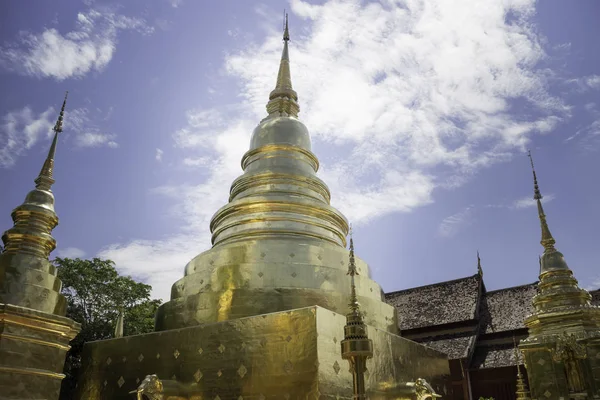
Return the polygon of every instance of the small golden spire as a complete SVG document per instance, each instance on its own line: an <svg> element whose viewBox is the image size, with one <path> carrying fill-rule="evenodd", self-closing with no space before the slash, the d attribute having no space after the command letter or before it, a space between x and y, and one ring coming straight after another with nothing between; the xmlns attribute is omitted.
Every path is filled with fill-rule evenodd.
<svg viewBox="0 0 600 400"><path fill-rule="evenodd" d="M479 276L483 277L483 271L482 269L480 255L478 250L477 252L477 268Z"/></svg>
<svg viewBox="0 0 600 400"><path fill-rule="evenodd" d="M291 79L290 64L288 46L290 39L287 13L286 12L283 36L284 45L281 58L275 89L270 93L269 100L266 108L269 115L270 116L266 118L282 116L289 116L298 117L299 107L297 102L298 98L297 94L293 89Z"/></svg>
<svg viewBox="0 0 600 400"><path fill-rule="evenodd" d="M349 306L352 312L360 316L360 306L357 299L355 283L355 276L358 275L357 269L355 263L354 247L352 235L352 227L350 225L350 237L349 260L349 265L347 275L350 275L351 279L351 292Z"/></svg>
<svg viewBox="0 0 600 400"><path fill-rule="evenodd" d="M58 134L62 132L63 124L63 120L66 104L68 93L67 91L55 126L53 127L54 135L47 157L38 176L35 180L36 188L42 190L50 191L53 183L55 182L53 178L54 157L55 157Z"/></svg>
<svg viewBox="0 0 600 400"><path fill-rule="evenodd" d="M366 393L365 374L367 370L365 361L373 356L373 343L368 337L367 328L362 318L360 311L356 293L355 281L354 277L358 274L355 262L353 238L352 237L352 228L350 225L350 246L348 274L351 278L351 292L349 306L351 311L346 316L346 324L344 328L344 339L340 342L341 348L342 358L349 361L350 366L350 370L353 376L353 383L354 399L359 400L366 399Z"/></svg>
<svg viewBox="0 0 600 400"><path fill-rule="evenodd" d="M537 203L538 213L541 225L542 236L541 243L545 250L545 252L555 251L554 247L555 241L551 234L547 223L546 218L541 202L542 196L538 185L537 178L532 157L531 155L531 151L528 151L528 157L529 157L533 173L534 183L534 199Z"/></svg>
<svg viewBox="0 0 600 400"><path fill-rule="evenodd" d="M522 375L520 367L520 361L518 345L517 346L516 338L513 336L514 349L517 369L517 380L516 385L517 389L516 392L517 400L530 400L530 393L529 391L523 375Z"/></svg>

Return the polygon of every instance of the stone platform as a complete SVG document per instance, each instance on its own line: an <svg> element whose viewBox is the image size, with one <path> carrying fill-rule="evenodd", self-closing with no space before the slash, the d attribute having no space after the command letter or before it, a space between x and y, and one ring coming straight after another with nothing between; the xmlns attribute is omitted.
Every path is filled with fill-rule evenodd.
<svg viewBox="0 0 600 400"><path fill-rule="evenodd" d="M341 358L340 342L344 333L345 317L321 307L315 306L299 309L142 335L89 343L85 345L82 363L86 368L82 373L77 400L108 400L133 399L135 390L146 375L155 374L161 379L193 384L202 399L218 400L237 399L327 399L352 398L352 379L348 363ZM369 326L368 334L374 345L374 357L367 362L368 374L368 388L371 399L400 398L397 394L393 395L389 391L404 382L426 378L438 393L445 395L448 391L449 364L445 355L417 343Z"/></svg>

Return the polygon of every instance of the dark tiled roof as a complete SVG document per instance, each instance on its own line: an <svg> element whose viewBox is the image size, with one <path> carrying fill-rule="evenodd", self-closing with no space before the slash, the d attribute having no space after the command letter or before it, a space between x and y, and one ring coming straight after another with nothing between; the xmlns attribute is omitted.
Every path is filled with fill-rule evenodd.
<svg viewBox="0 0 600 400"><path fill-rule="evenodd" d="M471 368L475 369L496 368L516 365L516 360L514 346L511 344L501 344L503 345L483 346L479 346L475 348L471 362ZM522 360L519 361L522 365Z"/></svg>
<svg viewBox="0 0 600 400"><path fill-rule="evenodd" d="M600 306L600 289L597 290L591 291L590 290L590 294L592 295L592 304Z"/></svg>
<svg viewBox="0 0 600 400"><path fill-rule="evenodd" d="M479 295L480 277L477 275L469 277L385 294L386 302L396 307L398 314L399 327L401 331L411 329L471 320L475 318Z"/></svg>
<svg viewBox="0 0 600 400"><path fill-rule="evenodd" d="M467 358L470 350L473 346L476 338L475 334L463 334L461 335L451 335L441 336L434 338L428 338L423 340L419 340L419 342L427 346L446 354L449 359L458 359Z"/></svg>
<svg viewBox="0 0 600 400"><path fill-rule="evenodd" d="M537 291L537 283L497 290L485 293L482 299L481 312L480 318L481 334L507 331L524 328L524 319L533 312L532 300Z"/></svg>

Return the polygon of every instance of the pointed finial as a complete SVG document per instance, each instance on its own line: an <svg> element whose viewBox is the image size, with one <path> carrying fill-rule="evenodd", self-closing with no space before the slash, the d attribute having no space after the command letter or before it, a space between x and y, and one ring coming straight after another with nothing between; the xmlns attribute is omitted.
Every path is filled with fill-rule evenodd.
<svg viewBox="0 0 600 400"><path fill-rule="evenodd" d="M532 156L530 150L528 150L528 155L532 169L534 181L534 200L541 200L543 197L539 189L536 173Z"/></svg>
<svg viewBox="0 0 600 400"><path fill-rule="evenodd" d="M297 93L293 89L291 79L290 65L288 43L290 38L287 12L284 15L284 26L283 39L284 43L275 89L270 93L269 100L266 107L268 114L267 119L277 117L285 116L297 117L299 112L298 97Z"/></svg>
<svg viewBox="0 0 600 400"><path fill-rule="evenodd" d="M54 160L58 138L58 134L63 131L63 120L66 104L68 93L67 91L56 123L52 130L54 131L54 136L46 159L38 176L35 181L37 189L49 191L54 182L53 175Z"/></svg>
<svg viewBox="0 0 600 400"><path fill-rule="evenodd" d="M283 39L284 41L288 41L290 40L288 24L288 16L287 11L286 13L284 9L284 28Z"/></svg>
<svg viewBox="0 0 600 400"><path fill-rule="evenodd" d="M541 202L542 196L538 185L536 173L534 166L532 155L530 149L528 152L532 169L534 181L534 199L537 202L538 214L540 221L542 233L542 238L540 242L546 251L555 251L554 247L555 241L551 234L547 223L546 218Z"/></svg>
<svg viewBox="0 0 600 400"><path fill-rule="evenodd" d="M354 247L352 233L352 227L350 224L349 234L350 238L349 253L349 268L347 274L347 275L351 275L354 276L359 275L356 269L354 251Z"/></svg>
<svg viewBox="0 0 600 400"><path fill-rule="evenodd" d="M351 279L351 293L349 305L352 313L359 314L359 309L360 307L357 298L355 283L355 276L359 275L356 268L354 250L354 245L352 235L352 227L350 226L350 235L349 258L349 263L347 275L350 275Z"/></svg>
<svg viewBox="0 0 600 400"><path fill-rule="evenodd" d="M483 276L483 271L482 269L480 255L478 249L477 252L477 266L478 274L481 276Z"/></svg>

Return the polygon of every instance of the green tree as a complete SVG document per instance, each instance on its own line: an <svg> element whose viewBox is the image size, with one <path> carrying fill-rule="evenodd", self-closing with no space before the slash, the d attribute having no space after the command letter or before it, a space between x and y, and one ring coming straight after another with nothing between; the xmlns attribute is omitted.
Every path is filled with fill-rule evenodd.
<svg viewBox="0 0 600 400"><path fill-rule="evenodd" d="M57 258L53 261L58 269L58 275L63 283L62 293L68 299L67 316L82 324L82 330L71 343L71 348L67 355L64 371L66 376L62 384L60 399L69 399L73 398L75 386L79 377L79 372L81 365L81 355L85 342L113 338L115 326L120 310L124 311L124 335L134 335L152 332L154 327L154 315L162 300L154 300L150 298L151 286L138 282L127 276L120 276L114 265L114 261L95 258L90 260L61 258Z"/></svg>

